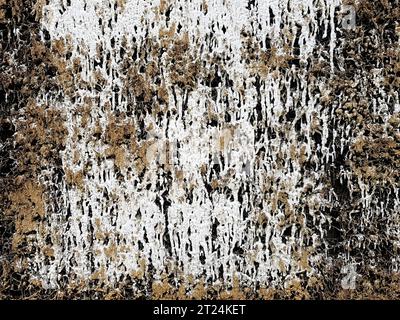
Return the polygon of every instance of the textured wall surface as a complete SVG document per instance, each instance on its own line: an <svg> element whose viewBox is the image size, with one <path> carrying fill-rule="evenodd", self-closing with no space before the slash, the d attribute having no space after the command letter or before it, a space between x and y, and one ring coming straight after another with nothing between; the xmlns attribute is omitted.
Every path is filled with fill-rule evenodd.
<svg viewBox="0 0 400 320"><path fill-rule="evenodd" d="M399 98L400 76L400 13L398 0L153 0L0 0L0 139L0 298L237 298L400 298L400 107Z"/></svg>

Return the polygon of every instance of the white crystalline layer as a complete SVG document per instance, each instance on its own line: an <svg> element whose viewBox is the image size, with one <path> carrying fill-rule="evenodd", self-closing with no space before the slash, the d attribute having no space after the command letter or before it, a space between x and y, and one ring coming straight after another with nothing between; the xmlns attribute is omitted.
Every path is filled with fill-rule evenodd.
<svg viewBox="0 0 400 320"><path fill-rule="evenodd" d="M298 146L298 134L293 126L286 128L285 139L268 137L254 144L255 129L249 119L257 103L257 91L253 85L255 78L251 76L242 58L242 30L251 29L262 42L267 34L273 41L279 53L283 55L287 30L296 34L298 26L302 27L299 42L300 61L304 63L316 47L316 29L330 30L330 61L332 69L335 44L334 10L341 4L336 0L314 1L258 1L258 11L247 10L248 0L227 1L179 0L173 2L168 28L174 22L188 32L191 44L196 37L201 44L210 32L214 31L213 51L231 58L226 71L236 86L247 85L243 96L233 91L225 90L232 108L236 110L235 129L232 135L206 124L204 116L210 103L210 90L200 84L189 94L186 113L157 125L149 115L145 120L146 127L153 123L152 135L156 142L148 150L148 159L161 148L163 139L179 142L180 147L176 154L186 182L173 179L168 189L155 162L151 163L141 183L135 175L123 168L121 181L117 176L113 160L95 161L97 154L104 155L108 146L93 142L85 134L80 141L74 142L72 138L75 126L80 126L79 118L72 116L72 112L81 102L73 103L67 99L62 105L67 115L68 136L66 149L63 154L63 166L75 172L83 168L74 166L71 155L77 150L83 162L91 161L90 177L85 176L83 190L63 187L64 208L70 207L71 215L67 223L60 224L59 218L50 218L48 229L59 232L60 243L55 246L54 258L48 269L37 256L39 278L49 287L56 287L63 267L86 280L103 266L107 280L115 285L121 277L141 268L141 260L154 267L154 279L160 279L168 264L173 264L185 276L206 277L216 282L222 267L224 280L230 280L237 272L245 280L276 285L284 274L294 275L302 270L296 262L295 245L311 248L318 246L324 236L322 229L312 237L314 243L304 243L306 238L293 222L289 239L283 242L283 229L278 225L285 217L307 202L314 221L322 226L326 219L319 209L328 199L322 195L324 186L319 180L319 171L336 156L331 149L323 150L324 159L317 159L310 142L303 143L305 157L317 162L316 173L304 178L299 163L288 158L292 146ZM133 35L139 43L146 37L158 38L160 30L167 27L165 19L157 18L156 8L160 6L159 1L127 0L122 8L113 1L72 1L70 6L62 5L63 1L52 0L44 9L43 27L48 30L52 39L71 39L73 46L72 58L80 57L82 80L92 81L97 45L102 42L105 52L118 52L126 35L129 47ZM310 140L313 120L320 122L323 149L328 138L328 112L311 96L306 103L310 89L304 74L292 74L300 78L301 87L291 88L289 77L268 75L261 93L265 126L275 129L283 127L280 120L298 100L307 122L302 124L302 133ZM232 196L217 192L210 195L200 172L202 165L209 163L209 156L215 152L216 138L222 135L229 137L230 163L220 164L222 176L229 176L227 185L232 191ZM110 54L112 75L107 73L106 65L96 67L105 79L105 87L99 92L80 90L79 96L98 97L103 105L110 100L113 84L122 84L126 75L120 71L120 57ZM109 121L109 114L95 108L90 113L104 131ZM265 246L254 228L255 219L261 215L266 219ZM282 192L286 194L287 206L273 206L273 198ZM182 109L184 95L178 92L176 105L170 93L170 108ZM256 165L256 153L264 146L267 162ZM91 233L91 224L101 234L108 234L109 240L106 244ZM111 110L126 110L126 102L112 100ZM169 210L163 213L163 191L168 191ZM226 106L215 102L210 104L216 112L224 113ZM107 248L116 244L117 256L111 258L106 254ZM274 195L263 194L263 185L273 184ZM212 241L212 226L218 219L217 238ZM249 193L240 188L241 183L251 180ZM364 206L369 207L367 190L362 189ZM259 197L263 207L253 207L254 199L249 197ZM193 190L190 202L184 189L185 184ZM312 195L303 200L304 188L312 189ZM209 4L206 15L200 8L204 1ZM276 165L281 155L286 155L282 166ZM236 244L244 250L240 255L234 252ZM295 212L302 217L303 225L307 223L305 213ZM282 96L282 83L287 93L286 103ZM166 233L170 242L170 250L165 244ZM104 195L105 189L113 200L107 200ZM249 171L243 170L243 163L248 163ZM217 88L218 98L224 89ZM110 45L114 37L115 49Z"/></svg>

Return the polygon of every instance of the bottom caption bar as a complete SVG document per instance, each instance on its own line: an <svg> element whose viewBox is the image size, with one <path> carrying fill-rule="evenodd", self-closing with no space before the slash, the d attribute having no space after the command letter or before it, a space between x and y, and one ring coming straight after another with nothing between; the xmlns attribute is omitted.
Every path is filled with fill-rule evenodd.
<svg viewBox="0 0 400 320"><path fill-rule="evenodd" d="M218 304L198 303L192 304L189 306L175 306L161 303L153 307L153 316L161 315L167 316L169 315L174 316L178 316L185 319L185 316L204 316L212 315L241 316L246 314L246 309L247 305L243 303L238 304L222 303Z"/></svg>

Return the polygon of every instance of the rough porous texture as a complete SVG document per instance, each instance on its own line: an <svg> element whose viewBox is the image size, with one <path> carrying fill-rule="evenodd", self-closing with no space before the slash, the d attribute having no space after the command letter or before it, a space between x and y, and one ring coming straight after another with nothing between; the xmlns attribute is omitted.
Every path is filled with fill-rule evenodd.
<svg viewBox="0 0 400 320"><path fill-rule="evenodd" d="M400 41L400 4L398 0L245 0L0 0L0 287L0 299L82 299L86 298L117 299L204 299L375 299L400 298Z"/></svg>

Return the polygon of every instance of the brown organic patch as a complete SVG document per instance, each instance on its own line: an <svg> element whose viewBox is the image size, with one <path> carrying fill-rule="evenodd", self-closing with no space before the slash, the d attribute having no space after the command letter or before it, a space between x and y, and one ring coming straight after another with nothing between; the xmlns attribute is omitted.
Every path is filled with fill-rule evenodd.
<svg viewBox="0 0 400 320"><path fill-rule="evenodd" d="M369 134L358 137L354 142L352 146L352 167L355 174L373 182L392 183L394 186L398 184L400 176L400 142L397 135L391 136L386 134L383 127L378 125L368 125ZM392 117L392 121L396 126L396 119Z"/></svg>
<svg viewBox="0 0 400 320"><path fill-rule="evenodd" d="M15 222L15 232L13 236L13 250L18 250L19 245L26 241L29 235L37 233L40 221L44 219L46 213L45 209L44 188L35 181L31 180L27 180L22 184L20 189L13 192L9 195L11 205L7 213L16 217Z"/></svg>
<svg viewBox="0 0 400 320"><path fill-rule="evenodd" d="M84 176L82 171L80 170L79 170L75 172L72 170L67 168L65 171L65 173L66 183L70 186L76 187L77 188L82 191L84 188Z"/></svg>
<svg viewBox="0 0 400 320"><path fill-rule="evenodd" d="M42 105L37 105L30 100L17 124L17 132L15 138L18 152L21 156L19 158L19 166L22 172L29 174L35 174L44 167L50 165L55 165L59 156L59 152L65 148L65 140L67 131L64 125L64 116L59 110Z"/></svg>
<svg viewBox="0 0 400 320"><path fill-rule="evenodd" d="M269 74L275 71L282 69L288 68L289 65L288 62L293 59L293 56L287 53L283 54L279 54L276 47L274 45L269 49L265 49L261 48L259 44L254 37L247 32L243 30L242 33L242 43L243 41L242 57L251 75L258 75L264 78Z"/></svg>
<svg viewBox="0 0 400 320"><path fill-rule="evenodd" d="M172 84L177 85L183 88L192 89L196 87L197 83L197 79L200 72L200 61L196 57L190 50L190 45L189 36L186 32L182 37L176 38L173 44L168 53L168 57L167 62L169 64L170 78Z"/></svg>

